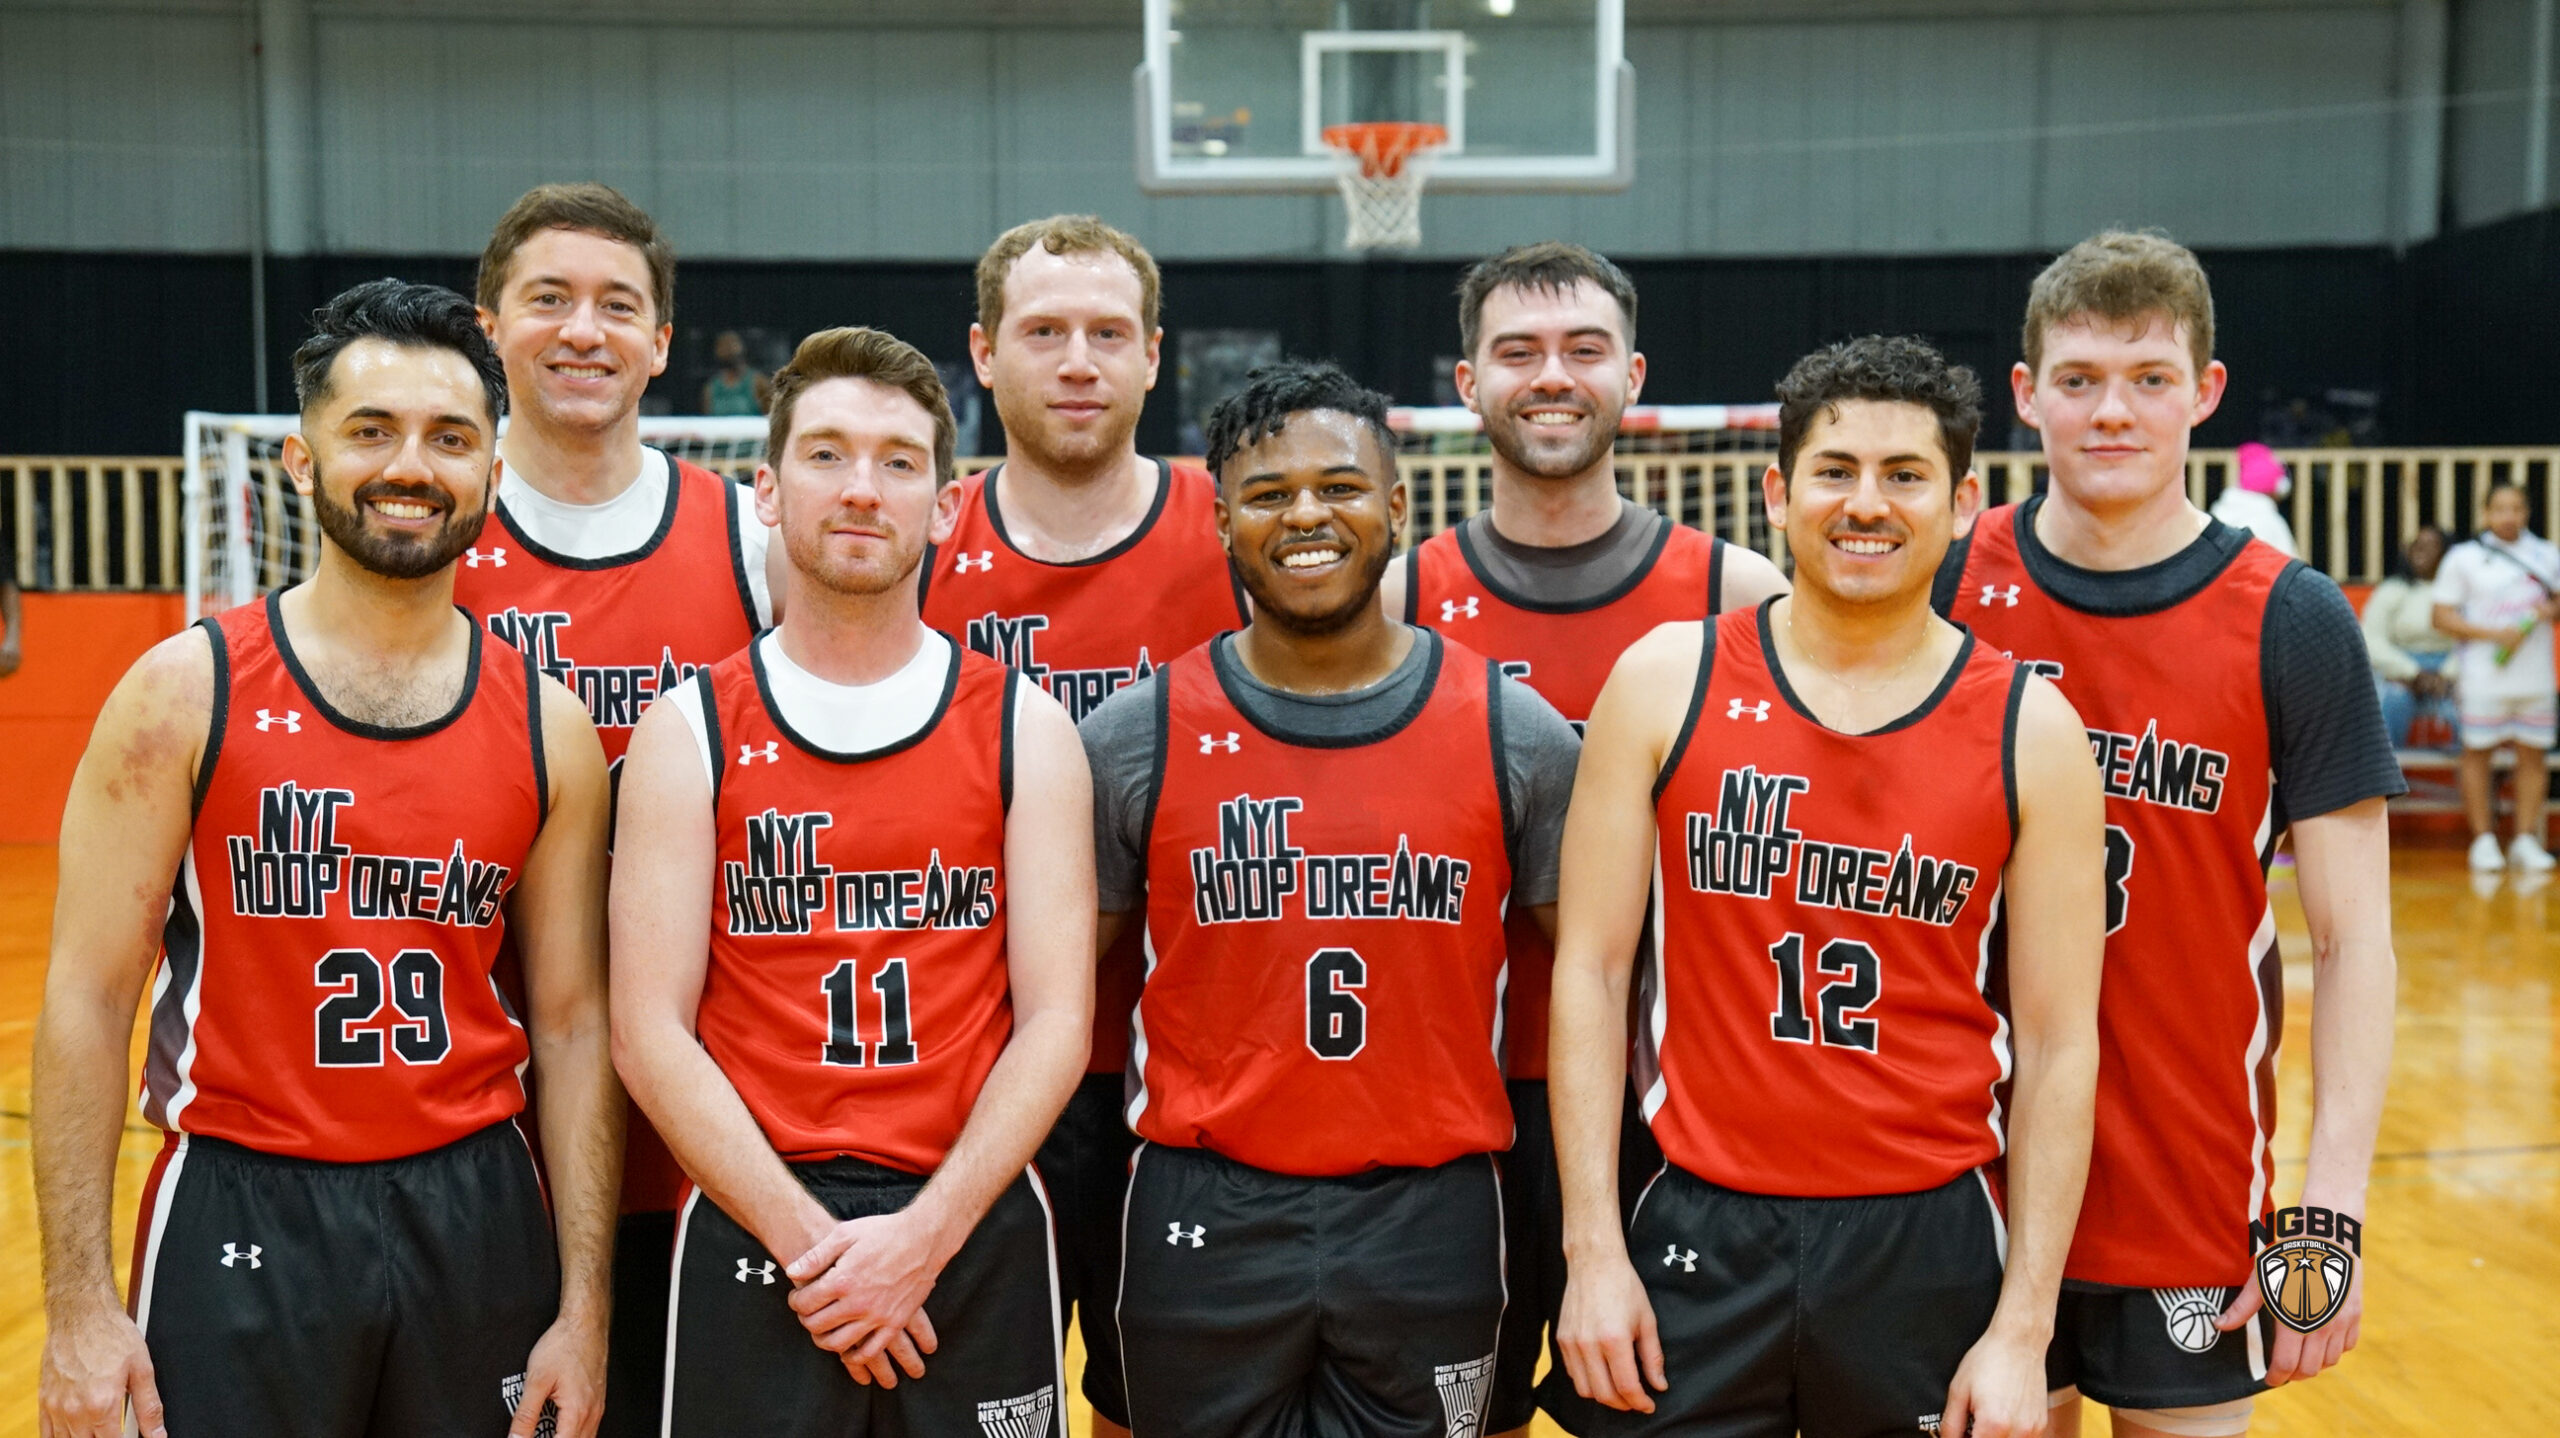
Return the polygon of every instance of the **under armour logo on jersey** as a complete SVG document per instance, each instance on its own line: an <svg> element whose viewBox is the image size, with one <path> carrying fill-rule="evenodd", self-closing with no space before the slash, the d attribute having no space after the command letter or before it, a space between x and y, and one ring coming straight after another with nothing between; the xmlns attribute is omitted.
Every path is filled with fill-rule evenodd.
<svg viewBox="0 0 2560 1438"><path fill-rule="evenodd" d="M1196 1250L1204 1246L1205 1226L1194 1225L1187 1230L1178 1220L1169 1223L1168 1245L1178 1246L1186 1241Z"/></svg>
<svg viewBox="0 0 2560 1438"><path fill-rule="evenodd" d="M1770 701L1764 700L1748 704L1738 698L1729 699L1728 720L1739 720L1747 715L1758 722L1767 722Z"/></svg>
<svg viewBox="0 0 2560 1438"><path fill-rule="evenodd" d="M955 572L965 574L974 569L982 572L992 569L992 550L982 550L975 553L961 552L955 558Z"/></svg>
<svg viewBox="0 0 2560 1438"><path fill-rule="evenodd" d="M778 741L767 741L761 748L741 743L738 763L742 766L750 765L760 759L768 763L778 763Z"/></svg>
<svg viewBox="0 0 2560 1438"><path fill-rule="evenodd" d="M775 1281L777 1264L769 1258L760 1265L752 1264L747 1258L741 1257L736 1260L737 1266L735 1280L743 1285L752 1279L759 1279L764 1286L771 1286Z"/></svg>
<svg viewBox="0 0 2560 1438"><path fill-rule="evenodd" d="M1684 1272L1694 1273L1696 1269L1697 1250L1692 1249L1684 1250L1676 1243L1667 1245L1667 1251L1662 1263L1666 1269L1677 1263Z"/></svg>
<svg viewBox="0 0 2560 1438"><path fill-rule="evenodd" d="M466 550L465 565L473 568L481 567L484 563L493 567L506 567L508 561L506 557L507 552L504 547L494 546L485 551L475 547Z"/></svg>
<svg viewBox="0 0 2560 1438"><path fill-rule="evenodd" d="M244 1250L236 1243L227 1242L223 1245L224 1255L219 1262L227 1268L235 1267L244 1262L252 1269L262 1268L261 1256L263 1251L262 1246L252 1243Z"/></svg>
<svg viewBox="0 0 2560 1438"><path fill-rule="evenodd" d="M1223 738L1205 733L1199 735L1200 751L1203 755L1222 750L1230 754L1240 752L1240 735L1235 731L1228 731Z"/></svg>
<svg viewBox="0 0 2560 1438"><path fill-rule="evenodd" d="M1443 622L1449 622L1461 617L1472 618L1478 615L1479 598L1470 594L1463 601L1451 600L1443 600L1441 604Z"/></svg>
<svg viewBox="0 0 2560 1438"><path fill-rule="evenodd" d="M2004 586L1985 584L1980 587L1979 606L1987 607L1997 602L2009 607L2017 607L2022 586L2014 583Z"/></svg>
<svg viewBox="0 0 2560 1438"><path fill-rule="evenodd" d="M267 732L274 728L281 728L289 733L298 733L301 728L299 711L288 709L279 715L261 707L257 712L255 727L259 732Z"/></svg>

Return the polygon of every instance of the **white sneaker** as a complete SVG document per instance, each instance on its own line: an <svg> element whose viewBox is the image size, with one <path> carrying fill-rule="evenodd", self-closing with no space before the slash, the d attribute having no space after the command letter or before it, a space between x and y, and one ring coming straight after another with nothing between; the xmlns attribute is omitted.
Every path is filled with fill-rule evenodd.
<svg viewBox="0 0 2560 1438"><path fill-rule="evenodd" d="M2476 836L2470 848L2468 858L2470 869L2481 872L2494 872L2502 870L2506 866L2507 858L2494 833L2483 833Z"/></svg>
<svg viewBox="0 0 2560 1438"><path fill-rule="evenodd" d="M2508 862L2517 871L2527 873L2546 873L2553 870L2557 861L2542 845L2536 837L2530 834L2518 834L2508 850Z"/></svg>

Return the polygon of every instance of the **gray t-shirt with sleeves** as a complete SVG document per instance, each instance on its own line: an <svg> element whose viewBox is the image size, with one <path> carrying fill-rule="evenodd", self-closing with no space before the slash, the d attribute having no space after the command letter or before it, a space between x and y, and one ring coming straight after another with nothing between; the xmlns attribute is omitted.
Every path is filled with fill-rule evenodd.
<svg viewBox="0 0 2560 1438"><path fill-rule="evenodd" d="M1129 913L1142 907L1145 891L1147 822L1156 770L1158 672L1118 691L1085 718L1079 729L1093 773L1099 908L1104 913ZM1524 684L1504 677L1494 693L1500 708L1503 774L1517 830L1512 839L1512 903L1533 906L1556 902L1562 830L1579 756L1580 739L1551 705ZM1259 729L1283 739L1331 740L1376 731L1415 704L1438 636L1418 630L1413 648L1393 673L1373 686L1337 694L1302 695L1264 685L1234 656L1232 635L1214 640L1212 656L1238 705Z"/></svg>

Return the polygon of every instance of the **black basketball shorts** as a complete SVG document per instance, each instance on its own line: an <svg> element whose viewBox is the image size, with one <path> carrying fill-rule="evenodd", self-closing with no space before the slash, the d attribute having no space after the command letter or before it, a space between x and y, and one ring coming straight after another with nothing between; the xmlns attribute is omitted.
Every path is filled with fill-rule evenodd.
<svg viewBox="0 0 2560 1438"><path fill-rule="evenodd" d="M1719 1438L1849 1438L1933 1431L1956 1368L1990 1323L2004 1275L2005 1227L1980 1176L1969 1172L1945 1186L1917 1193L1857 1198L1787 1198L1738 1193L1671 1166L1643 1193L1629 1230L1628 1248L1654 1307L1670 1385L1651 1415L1611 1410L1574 1395L1569 1378L1559 1384L1572 1412L1557 1416L1575 1435L1714 1434Z"/></svg>
<svg viewBox="0 0 2560 1438"><path fill-rule="evenodd" d="M681 1210L667 1328L666 1433L675 1438L911 1438L968 1435L973 1438L1064 1438L1064 1392L1049 1211L1035 1176L1027 1172L1003 1192L939 1276L924 1306L939 1342L920 1380L901 1375L895 1388L857 1384L836 1354L818 1347L786 1300L793 1287L782 1267L795 1255L774 1255L697 1190ZM796 1177L838 1220L900 1211L923 1189L923 1177L848 1158L791 1165Z"/></svg>
<svg viewBox="0 0 2560 1438"><path fill-rule="evenodd" d="M596 1438L659 1438L664 1384L665 1326L676 1215L670 1210L622 1213L618 1221L614 1263L613 1320L609 1343L606 1405Z"/></svg>
<svg viewBox="0 0 2560 1438"><path fill-rule="evenodd" d="M513 1123L500 1123L440 1149L380 1162L332 1163L266 1154L215 1138L179 1134L165 1147L142 1196L132 1303L156 1370L170 1432L192 1438L397 1438L506 1433L532 1349L558 1313L558 1267L550 1221L528 1147Z"/></svg>
<svg viewBox="0 0 2560 1438"><path fill-rule="evenodd" d="M1035 1158L1056 1220L1062 1317L1071 1305L1081 1330L1086 1358L1080 1389L1099 1416L1125 1427L1128 1420L1115 1318L1120 1265L1120 1239L1130 1160L1137 1143L1122 1114L1126 1079L1120 1074L1089 1074L1075 1091Z"/></svg>
<svg viewBox="0 0 2560 1438"><path fill-rule="evenodd" d="M1560 1190L1546 1080L1509 1080L1515 1126L1514 1146L1500 1158L1509 1296L1498 1341L1495 1377L1483 1431L1496 1435L1526 1426L1551 1390L1536 1383L1537 1368L1561 1306L1567 1275L1563 1252ZM1661 1167L1662 1159L1630 1085L1622 1115L1619 1171L1622 1209L1631 1209L1642 1188ZM1573 1390L1558 1356L1546 1384L1560 1384L1568 1400Z"/></svg>
<svg viewBox="0 0 2560 1438"><path fill-rule="evenodd" d="M1480 1429L1504 1298L1501 1202L1491 1159L1480 1154L1428 1169L1388 1168L1343 1177L1311 1178L1270 1173L1204 1151L1146 1144L1137 1153L1129 1186L1119 1322L1133 1429L1149 1438L1472 1438Z"/></svg>
<svg viewBox="0 0 2560 1438"><path fill-rule="evenodd" d="M2246 1327L2225 1334L2211 1325L2239 1290L2229 1287L2154 1289L2064 1281L2047 1361L2048 1386L2059 1395L2070 1389L2111 1408L2141 1410L2194 1407L2232 1402L2264 1391L2268 1351L2274 1335L2273 1318L2263 1307Z"/></svg>

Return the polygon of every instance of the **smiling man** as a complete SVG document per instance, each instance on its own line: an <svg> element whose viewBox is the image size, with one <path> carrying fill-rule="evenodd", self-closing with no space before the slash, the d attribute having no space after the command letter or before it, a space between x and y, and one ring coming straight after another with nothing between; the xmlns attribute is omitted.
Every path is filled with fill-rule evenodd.
<svg viewBox="0 0 2560 1438"><path fill-rule="evenodd" d="M667 1435L783 1434L849 1438L978 1432L1064 1438L1065 1418L1050 1212L1029 1162L1081 1073L1088 1030L1093 913L1089 780L1073 727L1049 695L920 623L916 579L928 541L951 526L953 420L930 360L885 332L848 327L811 334L777 377L757 510L777 527L788 560L786 618L775 630L684 686L641 723L624 785L613 895L615 1055L634 1092L699 1185L683 1212L668 1311Z"/></svg>
<svg viewBox="0 0 2560 1438"><path fill-rule="evenodd" d="M2386 796L2403 792L2353 612L2332 580L2195 508L2186 498L2188 432L2213 413L2225 390L2206 275L2193 254L2158 234L2105 232L2060 255L2032 285L2012 390L2018 416L2038 429L2053 481L2037 499L1984 513L1941 570L1936 607L2055 682L2086 722L2108 797L2108 955L2100 1016L2105 1050L2085 1205L2070 1257L2050 1361L2057 1435L2077 1433L2081 1394L2109 1405L2116 1434L2238 1435L2259 1389L2321 1373L2355 1343L2361 1314L2362 1272L2337 1316L2308 1336L2258 1318L2248 1227L2274 1207L2275 1064L2286 990L2267 888L2267 867L2289 831L2313 954L2315 1114L2301 1201L2360 1219L2394 1035ZM2193 1316L2221 1315L2197 1342Z"/></svg>
<svg viewBox="0 0 2560 1438"><path fill-rule="evenodd" d="M596 738L574 698L453 608L454 567L485 521L503 377L466 301L447 290L383 279L337 296L294 358L301 422L282 459L322 534L312 578L165 640L136 663L103 708L63 817L57 923L34 1059L35 1180L44 1229L47 1326L38 1404L44 1432L63 1438L400 1433L586 1437L603 1402L608 1265L623 1100L610 1069L601 924L606 777ZM107 1234L134 1012L157 960L142 1111L167 1137L142 1197L129 1318L116 1301ZM518 1129L527 1064L540 1089L547 1192ZM521 959L521 1011L492 984L502 945Z"/></svg>
<svg viewBox="0 0 2560 1438"><path fill-rule="evenodd" d="M925 622L1045 686L1079 722L1117 691L1244 619L1243 602L1214 528L1215 482L1203 470L1139 456L1134 433L1159 369L1161 280L1154 260L1135 239L1089 215L1059 215L1013 227L980 258L970 354L1004 424L1006 461L962 483L954 532L927 556ZM1119 1113L1129 1054L1129 1021L1145 963L1134 928L1098 962L1095 1019L1087 1076L1038 1158L1057 1209L1063 1301L1075 1311L1088 1357L1081 1385L1107 1435L1127 1420L1113 1312L1120 1265L1118 1233L1132 1139Z"/></svg>
<svg viewBox="0 0 2560 1438"><path fill-rule="evenodd" d="M1623 498L1617 488L1612 451L1624 411L1640 394L1647 364L1634 346L1637 297L1633 281L1607 258L1571 243L1551 241L1514 248L1469 268L1458 289L1462 358L1454 374L1461 398L1481 415L1493 455L1491 508L1415 548L1384 580L1388 612L1439 630L1494 658L1580 727L1618 655L1658 624L1703 618L1786 590L1787 582L1770 560ZM1506 1075L1520 1137L1502 1165L1511 1293L1486 1431L1515 1432L1529 1423L1542 1337L1562 1298L1564 1265L1546 1082L1550 945L1526 909L1514 909L1507 926L1512 965L1506 999ZM1630 1102L1624 1143L1631 1175L1649 1176L1660 1160Z"/></svg>
<svg viewBox="0 0 2560 1438"><path fill-rule="evenodd" d="M1082 730L1096 776L1097 876L1105 932L1142 924L1151 965L1135 1019L1128 1121L1143 1141L1126 1185L1125 1275L1118 1310L1133 1427L1149 1435L1363 1434L1436 1438L1480 1424L1504 1298L1501 1226L1493 1158L1512 1138L1498 1055L1506 904L1550 914L1558 841L1577 740L1554 710L1479 655L1387 617L1377 591L1403 511L1383 398L1329 366L1291 363L1260 371L1209 420L1209 460L1220 476L1219 527L1255 607L1249 627L1183 655L1103 706Z"/></svg>
<svg viewBox="0 0 2560 1438"><path fill-rule="evenodd" d="M584 700L615 775L640 715L660 692L736 651L773 618L766 577L768 535L741 486L640 443L637 412L651 378L664 370L671 331L675 256L649 216L620 193L597 183L540 185L501 217L478 266L478 315L505 363L512 418L502 444L494 522L457 569L456 601ZM617 1266L608 1438L654 1438L658 1431L667 1264L683 1175L637 1110L630 1112Z"/></svg>
<svg viewBox="0 0 2560 1438"><path fill-rule="evenodd" d="M1975 378L1917 340L1868 337L1808 355L1781 383L1780 456L1764 477L1764 501L1797 563L1793 594L1711 622L1661 626L1621 658L1595 708L1568 826L1550 1071L1570 1268L1556 1344L1582 1411L1576 1433L1840 1438L1897 1432L2033 1435L2045 1421L2043 1356L2087 1157L2101 931L2101 796L2077 718L2053 687L1929 612L1930 582L1977 480L1967 471L1982 402ZM1615 1163L1630 977L1650 888L1654 949L1638 1043L1643 1109L1669 1163L1622 1224Z"/></svg>

